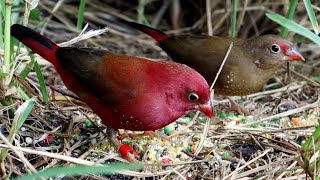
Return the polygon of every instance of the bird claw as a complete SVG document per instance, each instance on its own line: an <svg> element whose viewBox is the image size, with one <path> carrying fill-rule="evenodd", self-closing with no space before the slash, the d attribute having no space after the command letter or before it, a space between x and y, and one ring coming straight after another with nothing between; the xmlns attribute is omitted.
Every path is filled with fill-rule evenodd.
<svg viewBox="0 0 320 180"><path fill-rule="evenodd" d="M136 152L127 144L122 144L119 148L118 150L122 157L126 159L130 162L137 162L138 160L136 158Z"/></svg>
<svg viewBox="0 0 320 180"><path fill-rule="evenodd" d="M248 111L248 110L241 106L234 100L229 97L227 97L229 100L231 104L231 108L232 110L237 112L238 113L242 115L248 116L252 114Z"/></svg>

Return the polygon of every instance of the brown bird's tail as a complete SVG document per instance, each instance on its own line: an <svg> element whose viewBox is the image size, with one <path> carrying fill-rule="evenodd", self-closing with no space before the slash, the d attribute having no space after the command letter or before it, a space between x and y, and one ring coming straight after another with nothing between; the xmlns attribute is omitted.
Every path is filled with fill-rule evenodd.
<svg viewBox="0 0 320 180"><path fill-rule="evenodd" d="M60 48L59 46L44 36L24 26L17 24L15 24L11 26L11 35L20 41L25 45L30 48L33 52L38 54L53 64L57 64L57 59L55 53L56 50Z"/></svg>
<svg viewBox="0 0 320 180"><path fill-rule="evenodd" d="M145 33L153 38L158 42L159 42L169 37L171 35L166 34L163 32L150 27L148 27L148 26L133 22L124 22L128 25L136 29Z"/></svg>

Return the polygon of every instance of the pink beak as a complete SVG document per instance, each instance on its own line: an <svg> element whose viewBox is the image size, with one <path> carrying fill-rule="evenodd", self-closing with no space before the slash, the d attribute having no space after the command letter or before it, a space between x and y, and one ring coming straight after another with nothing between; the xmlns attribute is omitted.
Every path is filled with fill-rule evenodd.
<svg viewBox="0 0 320 180"><path fill-rule="evenodd" d="M297 48L297 46L292 46L290 50L289 48L285 53L285 55L284 60L288 60L291 61L289 60L300 61L305 61L304 57L301 55Z"/></svg>
<svg viewBox="0 0 320 180"><path fill-rule="evenodd" d="M197 110L198 109L202 112L208 117L211 119L215 116L214 115L211 101L207 101L209 102L207 104L203 104L199 105L198 106Z"/></svg>

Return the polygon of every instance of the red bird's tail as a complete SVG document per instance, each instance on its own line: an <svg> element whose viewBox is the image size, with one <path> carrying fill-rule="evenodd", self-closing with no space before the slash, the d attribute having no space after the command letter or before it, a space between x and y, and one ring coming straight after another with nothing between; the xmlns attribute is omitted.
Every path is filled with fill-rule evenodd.
<svg viewBox="0 0 320 180"><path fill-rule="evenodd" d="M169 35L164 33L164 32L157 30L153 28L149 27L148 26L133 22L124 22L128 25L136 29L145 33L153 38L158 42L159 42L169 37Z"/></svg>
<svg viewBox="0 0 320 180"><path fill-rule="evenodd" d="M11 26L11 35L20 41L25 45L30 48L33 52L39 54L39 55L53 64L56 64L57 62L55 51L60 48L59 46L44 36L24 26L17 24L15 24Z"/></svg>

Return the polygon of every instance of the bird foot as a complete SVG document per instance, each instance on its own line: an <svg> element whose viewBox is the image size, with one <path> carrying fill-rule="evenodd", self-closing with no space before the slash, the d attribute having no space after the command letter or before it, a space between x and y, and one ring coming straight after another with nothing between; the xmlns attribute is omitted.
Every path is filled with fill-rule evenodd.
<svg viewBox="0 0 320 180"><path fill-rule="evenodd" d="M128 160L128 161L133 163L134 162L138 162L138 160L136 158L136 152L127 144L122 144L118 149L118 150L122 157Z"/></svg>
<svg viewBox="0 0 320 180"><path fill-rule="evenodd" d="M130 162L139 162L136 157L136 152L127 144L121 144L121 142L117 139L115 131L113 128L108 128L107 131L108 136L111 141L118 150L122 157L129 161Z"/></svg>
<svg viewBox="0 0 320 180"><path fill-rule="evenodd" d="M158 138L160 138L164 140L166 140L170 142L174 142L173 141L169 136L165 135L160 135L153 131L145 131L141 134L130 134L130 136L134 138L138 137L147 136Z"/></svg>
<svg viewBox="0 0 320 180"><path fill-rule="evenodd" d="M232 110L237 112L238 113L242 115L249 116L251 114L248 110L241 106L234 100L229 97L227 97L229 100L231 104L231 108Z"/></svg>

